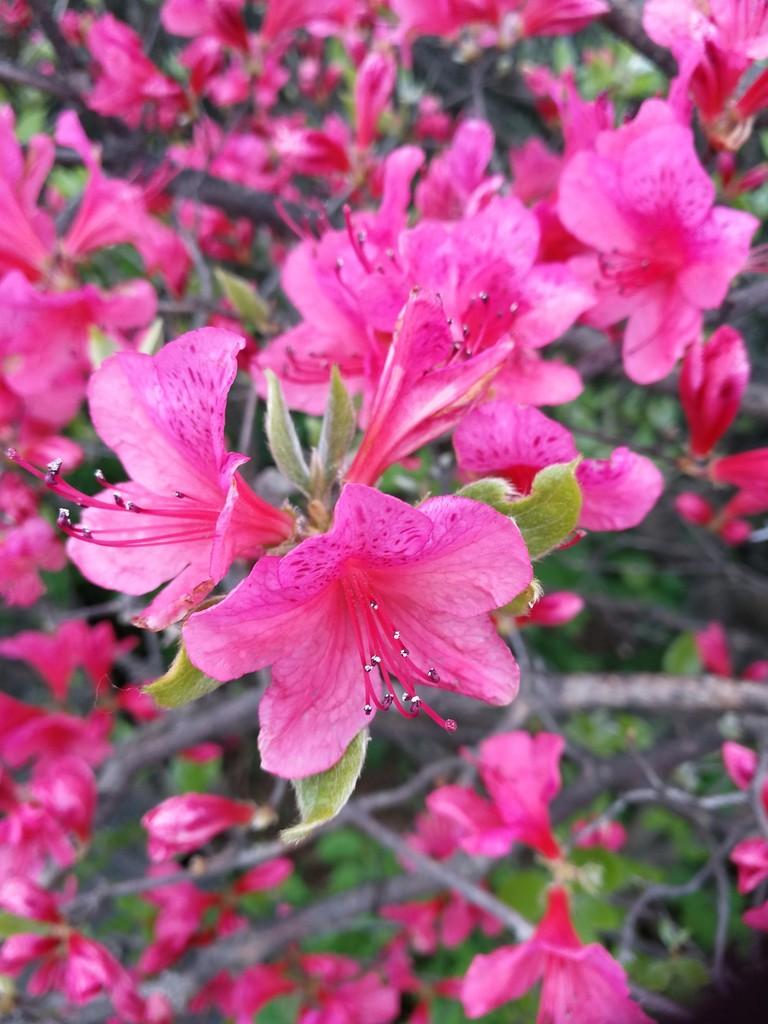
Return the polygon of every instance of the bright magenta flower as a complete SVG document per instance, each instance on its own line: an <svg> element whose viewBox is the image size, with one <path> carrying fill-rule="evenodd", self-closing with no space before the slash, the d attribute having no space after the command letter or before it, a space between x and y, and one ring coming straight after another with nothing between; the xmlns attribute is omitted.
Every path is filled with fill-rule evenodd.
<svg viewBox="0 0 768 1024"><path fill-rule="evenodd" d="M189 655L198 668L223 681L272 664L272 681L261 703L259 745L265 770L293 778L320 772L335 763L374 711L394 705L408 718L422 710L445 728L456 728L431 709L422 696L424 686L444 688L497 704L508 704L516 695L519 671L513 656L494 629L488 614L527 587L533 571L517 526L487 506L459 497L431 498L415 509L395 498L361 485L347 485L342 491L330 533L309 538L284 557L262 558L248 577L219 604L191 617L183 629ZM402 686L402 697L393 689L396 677Z"/></svg>
<svg viewBox="0 0 768 1024"><path fill-rule="evenodd" d="M738 891L742 894L747 894L759 886L768 876L768 841L761 837L751 837L740 842L731 850L730 858L737 867L738 873Z"/></svg>
<svg viewBox="0 0 768 1024"><path fill-rule="evenodd" d="M254 816L254 808L252 804L206 793L189 793L166 799L143 816L141 822L148 833L148 851L150 859L157 862L169 859L173 855L195 850L223 831L238 826L248 825Z"/></svg>
<svg viewBox="0 0 768 1024"><path fill-rule="evenodd" d="M716 622L711 622L707 627L695 633L695 642L699 657L706 671L716 675L728 678L732 678L734 674L733 666L728 647L727 638L723 626Z"/></svg>
<svg viewBox="0 0 768 1024"><path fill-rule="evenodd" d="M103 482L105 496L96 498L83 494L59 479L60 463L52 463L44 473L17 458L62 498L86 507L81 525L73 525L65 509L58 520L71 538L68 544L69 556L86 577L99 585L131 594L144 594L171 580L145 611L140 622L150 628L162 628L199 602L222 577L235 557L259 557L264 547L283 542L292 532L292 516L270 506L251 491L236 472L248 458L225 450L224 417L227 395L237 371L237 354L244 345L243 339L226 331L209 328L184 334L154 356L123 352L109 358L92 377L89 386L90 413L98 434L120 457L132 480L113 486Z"/></svg>
<svg viewBox="0 0 768 1024"><path fill-rule="evenodd" d="M438 788L426 799L430 811L453 821L464 832L459 845L469 854L484 856L505 856L516 841L526 843L548 858L558 858L560 849L551 829L548 805L560 789L559 761L564 747L563 737L543 732L533 736L526 732L520 731L491 737L481 744L478 762L481 777L491 799L487 800L468 787L449 785Z"/></svg>
<svg viewBox="0 0 768 1024"><path fill-rule="evenodd" d="M556 591L545 595L537 601L526 615L518 616L516 620L519 626L535 625L549 627L556 627L571 621L583 610L585 601L578 593L567 591Z"/></svg>
<svg viewBox="0 0 768 1024"><path fill-rule="evenodd" d="M598 943L582 944L572 925L567 891L554 886L549 893L546 913L531 939L517 946L503 947L488 955L479 955L474 958L464 981L460 999L469 1018L475 1019L508 1002L520 998L541 979L543 984L536 1024L651 1024L650 1018L631 1000L625 970Z"/></svg>
<svg viewBox="0 0 768 1024"><path fill-rule="evenodd" d="M618 130L599 133L592 150L578 152L567 164L560 182L558 210L564 226L582 242L595 248L598 257L576 257L573 266L580 267L597 291L598 303L587 315L593 325L603 327L628 319L623 346L624 367L629 377L642 385L665 378L687 347L700 337L703 310L719 307L733 278L745 265L758 220L746 213L714 205L715 187L696 155L691 129L680 123L670 105L656 99L645 102L637 116Z"/></svg>
<svg viewBox="0 0 768 1024"><path fill-rule="evenodd" d="M679 382L681 404L689 427L691 452L697 456L705 456L712 450L734 420L750 376L750 365L747 351L741 335L731 327L723 326L718 329L705 344L694 343L688 348L682 363Z"/></svg>
<svg viewBox="0 0 768 1024"><path fill-rule="evenodd" d="M376 387L367 410L367 424L361 444L346 474L346 479L351 482L373 485L386 468L452 428L464 414L486 391L512 349L513 342L508 338L477 352L456 339L451 333L442 304L434 294L414 292L402 311Z"/></svg>
<svg viewBox="0 0 768 1024"><path fill-rule="evenodd" d="M742 489L757 500L763 501L768 500L768 446L719 458L710 466L710 475L714 481L725 482Z"/></svg>
<svg viewBox="0 0 768 1024"><path fill-rule="evenodd" d="M502 399L482 405L468 414L457 427L453 438L460 471L474 478L491 475L505 476L522 495L528 493L537 472L549 465L569 462L579 455L571 433L563 426L530 406L524 406ZM651 510L662 492L664 483L661 473L650 459L622 447L614 450L608 460L585 459L576 468L576 477L583 494L579 525L587 530L623 530L637 525Z"/></svg>

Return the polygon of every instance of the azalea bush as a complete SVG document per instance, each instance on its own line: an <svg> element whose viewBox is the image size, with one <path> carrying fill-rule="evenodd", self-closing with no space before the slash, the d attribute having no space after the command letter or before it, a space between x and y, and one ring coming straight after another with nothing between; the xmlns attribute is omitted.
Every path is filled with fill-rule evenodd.
<svg viewBox="0 0 768 1024"><path fill-rule="evenodd" d="M10 1022L448 1024L477 1019L522 1024L639 1024L694 1020L703 1001L735 1022L748 1012L768 930L768 664L766 649L768 467L762 216L768 208L768 8L763 0L440 0L122 0L0 0L0 580L3 674L0 696L0 1008Z"/></svg>

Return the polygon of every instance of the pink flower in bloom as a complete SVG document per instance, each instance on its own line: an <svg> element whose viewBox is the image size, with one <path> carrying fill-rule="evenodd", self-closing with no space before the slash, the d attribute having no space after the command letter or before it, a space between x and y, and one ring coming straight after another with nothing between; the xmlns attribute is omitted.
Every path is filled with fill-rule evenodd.
<svg viewBox="0 0 768 1024"><path fill-rule="evenodd" d="M100 114L119 117L133 128L138 128L145 118L155 127L165 130L172 128L186 108L187 103L180 86L160 72L143 51L141 39L133 29L110 14L104 14L94 20L88 33L86 43L97 68L96 81L87 98L90 108Z"/></svg>
<svg viewBox="0 0 768 1024"><path fill-rule="evenodd" d="M21 524L8 528L0 525L0 596L10 605L29 607L46 591L39 572L61 570L66 563L66 554L54 530L47 521L35 516L27 519Z"/></svg>
<svg viewBox="0 0 768 1024"><path fill-rule="evenodd" d="M339 1020L349 1024L389 1024L397 1018L400 1008L399 993L373 971L360 974L360 965L351 958L330 954L310 954L301 958L301 965L315 990L308 1005L303 1006L297 1017L297 1024L336 1024Z"/></svg>
<svg viewBox="0 0 768 1024"><path fill-rule="evenodd" d="M537 1024L570 1024L576 1022L595 1024L652 1024L645 1013L631 1001L625 972L603 947L595 943L583 946L572 925L567 892L558 886L549 891L546 913L531 939L517 946L502 947L487 955L477 955L472 962L461 990L461 1000L468 1018L475 1019L506 1003L520 998L541 978L542 984Z"/></svg>
<svg viewBox="0 0 768 1024"><path fill-rule="evenodd" d="M734 276L744 267L757 222L750 214L714 205L715 187L696 156L691 130L680 123L671 107L659 100L646 101L635 119L617 130L598 134L592 150L578 152L563 171L559 191L559 215L566 228L582 242L595 248L598 257L577 257L574 266L580 267L598 292L598 304L587 316L595 326L604 327L627 319L623 347L624 366L629 378L642 385L665 378L687 347L700 337L703 310L719 307Z"/></svg>
<svg viewBox="0 0 768 1024"><path fill-rule="evenodd" d="M421 695L423 687L441 687L497 704L507 704L516 695L519 672L513 657L494 629L488 614L525 588L531 579L530 560L516 525L486 506L458 497L432 498L414 509L399 500L364 486L347 484L341 492L330 533L309 538L281 559L267 556L220 604L190 617L183 630L190 659L202 670L223 681L272 664L272 681L261 703L259 744L264 770L293 778L320 772L335 763L375 709L394 705L408 718L424 712L444 727L456 728L432 710ZM317 695L318 665L331 688ZM395 676L405 690L402 698L393 690Z"/></svg>
<svg viewBox="0 0 768 1024"><path fill-rule="evenodd" d="M469 118L460 123L449 146L432 160L426 173L415 189L415 204L422 217L443 220L457 220L480 209L485 201L500 189L503 181L500 175L488 176L486 170L493 154L494 136L492 128L486 121Z"/></svg>
<svg viewBox="0 0 768 1024"><path fill-rule="evenodd" d="M89 497L59 479L60 462L52 463L44 473L16 458L62 498L86 506L81 526L72 525L67 510L60 512L59 523L71 536L68 546L71 559L90 581L130 594L144 594L171 579L140 619L148 628L162 628L199 602L222 577L236 557L258 557L266 546L284 541L292 531L292 517L256 497L236 472L246 457L224 449L224 414L227 395L237 371L237 354L245 344L242 338L225 331L210 328L191 332L164 346L156 356L124 352L108 358L89 381L90 416L101 438L119 455L132 480L105 488L104 498Z"/></svg>
<svg viewBox="0 0 768 1024"><path fill-rule="evenodd" d="M738 891L743 894L751 892L768 877L768 841L760 837L744 839L736 845L731 852L730 858L738 868Z"/></svg>
<svg viewBox="0 0 768 1024"><path fill-rule="evenodd" d="M491 799L484 799L471 789L457 785L442 786L429 795L426 803L431 811L454 821L464 832L459 844L469 854L484 856L505 856L516 841L526 843L550 859L560 857L560 848L551 830L548 805L560 788L559 762L564 746L564 739L556 734L541 733L534 736L521 731L491 737L481 744L478 762L481 777Z"/></svg>
<svg viewBox="0 0 768 1024"><path fill-rule="evenodd" d="M768 57L768 18L763 4L744 0L724 0L700 5L693 0L649 0L643 11L643 24L650 37L657 43L670 49L678 60L679 76L673 86L672 96L684 96L689 89L708 133L716 144L736 149L744 142L750 127L742 122L766 104L766 79L759 75L737 102L732 102L744 72L755 62Z"/></svg>
<svg viewBox="0 0 768 1024"><path fill-rule="evenodd" d="M689 426L691 452L696 456L705 456L712 450L734 420L749 378L750 368L748 354L741 335L729 326L723 326L714 333L706 344L695 343L688 348L682 363L679 383L681 403Z"/></svg>
<svg viewBox="0 0 768 1024"><path fill-rule="evenodd" d="M248 825L254 817L254 806L249 803L233 800L213 794L201 793L190 793L168 798L144 815L140 821L148 833L148 852L151 860L157 862L166 860L175 855L197 849L221 832L234 827Z"/></svg>
<svg viewBox="0 0 768 1024"><path fill-rule="evenodd" d="M411 297L401 315L368 411L366 429L360 446L346 474L347 481L373 485L388 466L410 454L453 427L473 402L484 393L514 344L508 339L476 353L465 349L452 337L441 302L431 294L416 292Z"/></svg>
<svg viewBox="0 0 768 1024"><path fill-rule="evenodd" d="M706 671L719 676L731 678L735 675L728 647L726 635L722 625L716 622L711 622L706 628L695 633L695 641L698 654Z"/></svg>
<svg viewBox="0 0 768 1024"><path fill-rule="evenodd" d="M242 11L245 0L165 0L162 8L161 19L164 27L170 33L185 37L211 36L223 45L244 51L248 49L248 36Z"/></svg>
<svg viewBox="0 0 768 1024"><path fill-rule="evenodd" d="M430 900L382 906L379 912L385 919L402 924L409 941L416 952L423 954L433 954L440 948L454 949L461 945L478 926L488 936L498 935L504 926L498 920L486 912L480 911L457 893L451 893Z"/></svg>
<svg viewBox="0 0 768 1024"><path fill-rule="evenodd" d="M359 394L367 385L369 376L375 378L383 359L380 342L372 343L365 309L361 301L361 285L377 267L390 259L400 230L405 226L410 198L410 182L423 160L423 151L411 145L394 151L383 164L383 191L379 209L374 213L357 213L353 227L350 216L346 231L327 231L319 240L305 239L290 253L283 268L282 284L286 293L302 315L303 322L273 339L256 361L256 369L270 368L279 376L289 407L320 415L325 408L331 365L338 365L349 391Z"/></svg>
<svg viewBox="0 0 768 1024"><path fill-rule="evenodd" d="M111 751L107 739L112 723L110 715L102 711L94 711L84 719L62 713L50 713L42 709L26 704L0 692L0 758L11 767L19 767L31 760L43 757L57 757L71 754L81 758L89 764L98 765Z"/></svg>
<svg viewBox="0 0 768 1024"><path fill-rule="evenodd" d="M533 408L502 399L485 404L470 412L458 426L454 434L454 445L461 472L474 478L490 475L501 475L508 479L522 495L529 493L535 474L548 465L570 462L579 455L569 430ZM576 469L576 477L582 492L582 504L579 525L588 530L619 530L631 528L642 521L657 501L663 488L663 477L652 461L625 448L618 448L605 460L583 460Z"/></svg>

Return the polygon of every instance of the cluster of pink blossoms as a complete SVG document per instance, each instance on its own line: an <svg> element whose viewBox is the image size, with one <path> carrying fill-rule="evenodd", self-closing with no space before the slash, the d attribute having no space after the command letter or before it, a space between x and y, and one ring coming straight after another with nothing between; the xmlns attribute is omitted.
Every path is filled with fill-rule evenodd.
<svg viewBox="0 0 768 1024"><path fill-rule="evenodd" d="M529 851L550 875L538 922L519 942L476 955L463 978L424 979L415 958L459 946L476 933L496 941L506 922L453 889L380 908L394 932L373 964L337 954L291 950L277 960L214 973L175 1003L151 984L190 954L246 929L253 899L269 901L294 872L294 862L272 854L212 890L178 867L204 863L220 842L242 849L264 825L263 805L210 792L175 793L143 813L148 869L137 890L155 913L148 942L130 968L82 924L76 871L87 856L123 728L160 719L164 685L178 705L231 681L265 672L258 714L260 768L305 792L331 778L382 717L429 720L437 731L460 732L463 698L504 708L527 684L510 644L520 626L562 626L583 611L584 597L568 589L542 594L536 563L591 534L639 526L667 492L681 518L729 546L747 543L768 506L768 448L718 451L740 410L751 374L746 340L718 314L739 275L764 270L756 217L743 207L768 178L764 164L741 173L737 158L768 98L766 5L744 0L647 0L641 17L648 35L678 62L669 93L626 107L583 89L578 75L527 64L519 72L548 135L502 147L480 101L456 119L438 97L413 88L422 37L437 37L476 72L492 50L503 64L533 37L569 36L610 12L606 0L267 0L163 0L155 27L174 54L164 63L134 25L90 3L51 14L27 0L0 0L0 25L33 55L53 18L52 51L69 65L61 78L45 57L32 75L61 106L47 134L0 106L0 438L8 456L0 475L0 598L38 619L0 639L0 657L26 664L39 702L0 693L0 910L18 920L0 948L0 974L24 979L28 996L59 995L69 1007L107 999L117 1024L170 1024L176 1010L217 1011L243 1024L276 998L293 998L299 1024L390 1024L410 1005L411 1024L438 1020L437 999L458 999L471 1020L540 987L539 1024L641 1024L649 1019L632 998L625 969L599 943L581 943L571 914L583 879L568 858L574 848L619 851L628 835L614 819L577 818L569 838L555 835L550 805L561 789L562 735L504 731L480 742L461 781L437 785L408 847L431 864ZM589 367L577 350L586 336L627 387L663 385L673 373L688 439L662 459L613 441L596 454L576 425ZM84 595L89 584L121 594L131 619L52 618L46 590L72 571ZM133 660L141 632L180 642L178 661L161 679L138 678ZM768 840L751 834L732 848L741 894L768 880ZM724 629L715 622L695 636L701 666L718 677L735 677ZM759 755L731 741L722 748L727 773L741 790L757 786ZM264 399L266 445L279 472L259 474L249 422ZM449 482L413 473L428 445L454 474ZM219 760L227 745L179 745L186 764ZM743 915L749 926L768 931L768 903ZM250 411L235 447L226 435L243 403ZM743 669L743 680L766 681L763 659ZM288 319L272 293L278 285L296 313Z"/></svg>

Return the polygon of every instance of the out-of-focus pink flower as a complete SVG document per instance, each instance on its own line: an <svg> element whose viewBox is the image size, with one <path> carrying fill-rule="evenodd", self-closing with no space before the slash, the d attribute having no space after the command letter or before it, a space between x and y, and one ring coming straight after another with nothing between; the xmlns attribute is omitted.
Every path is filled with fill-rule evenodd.
<svg viewBox="0 0 768 1024"><path fill-rule="evenodd" d="M500 189L502 182L500 175L488 176L485 172L493 153L494 143L493 130L487 122L477 119L467 119L459 125L449 147L432 160L424 177L416 188L415 203L423 218L446 220L457 220L481 207L483 200L488 198Z"/></svg>
<svg viewBox="0 0 768 1024"><path fill-rule="evenodd" d="M445 688L496 704L507 704L517 693L518 668L510 652L493 627L488 612L510 600L530 583L531 567L523 541L514 523L485 505L457 497L430 498L416 509L364 485L346 484L336 507L332 531L308 539L282 558L268 556L257 563L251 574L218 605L190 617L184 628L186 648L193 663L215 678L226 680L271 663L272 680L261 703L259 745L264 769L293 779L323 771L337 761L374 711L394 705L407 718L423 712L446 729L457 725L440 717L423 698L423 687ZM317 699L317 658L323 659L325 678L334 682L327 700ZM402 699L395 689L395 677L404 691Z"/></svg>
<svg viewBox="0 0 768 1024"><path fill-rule="evenodd" d="M656 99L646 101L635 118L617 130L598 134L593 150L579 152L568 162L560 180L558 210L563 224L577 239L596 250L596 256L577 257L573 263L597 290L598 301L587 317L596 326L605 327L628 318L623 344L624 367L630 379L643 385L665 378L686 348L700 337L703 311L720 305L734 276L744 267L757 222L750 214L714 205L715 187L696 156L691 130L680 123L672 107Z"/></svg>
<svg viewBox="0 0 768 1024"><path fill-rule="evenodd" d="M164 861L175 855L195 850L223 831L239 826L248 825L253 818L255 808L252 804L206 793L191 793L168 798L144 815L140 821L148 833L148 852L151 860L157 862Z"/></svg>
<svg viewBox="0 0 768 1024"><path fill-rule="evenodd" d="M454 949L461 945L479 927L486 935L496 936L504 926L491 915L476 908L455 892L429 900L382 906L379 913L386 919L403 925L409 942L415 951L421 954L434 954L439 948Z"/></svg>
<svg viewBox="0 0 768 1024"><path fill-rule="evenodd" d="M17 700L0 692L0 756L10 767L19 767L34 759L70 755L80 757L91 765L97 765L111 752L107 736L111 728L111 715L96 710L83 719L62 713L51 713Z"/></svg>
<svg viewBox="0 0 768 1024"><path fill-rule="evenodd" d="M392 54L388 52L373 50L365 58L357 71L353 96L354 100L357 144L364 149L368 147L376 140L378 120L388 104L395 85L397 68Z"/></svg>
<svg viewBox="0 0 768 1024"><path fill-rule="evenodd" d="M162 73L144 53L140 37L128 25L109 14L104 14L93 20L85 41L97 68L94 85L87 97L88 106L99 114L121 118L130 128L138 128L144 120L148 125L164 130L171 129L188 106L181 87Z"/></svg>
<svg viewBox="0 0 768 1024"><path fill-rule="evenodd" d="M248 36L242 11L245 0L165 0L160 17L167 32L184 37L210 36L223 45L244 51L248 50Z"/></svg>
<svg viewBox="0 0 768 1024"><path fill-rule="evenodd" d="M0 524L0 595L8 605L26 607L32 605L46 591L39 571L59 571L66 565L66 554L54 530L47 521L35 516L27 519L21 524L7 528Z"/></svg>
<svg viewBox="0 0 768 1024"><path fill-rule="evenodd" d="M682 363L679 383L681 403L689 426L691 451L696 456L705 456L712 450L734 420L749 378L750 366L747 351L741 335L731 327L723 326L718 329L705 344L694 343L688 348Z"/></svg>
<svg viewBox="0 0 768 1024"><path fill-rule="evenodd" d="M743 914L742 919L746 925L761 931L768 931L768 900L766 902L757 907L748 910Z"/></svg>
<svg viewBox="0 0 768 1024"><path fill-rule="evenodd" d="M757 769L758 761L757 754L753 750L733 741L726 741L723 745L721 751L725 768L729 776L737 787L744 790L748 789L751 784Z"/></svg>
<svg viewBox="0 0 768 1024"><path fill-rule="evenodd" d="M650 1024L650 1018L631 1000L625 970L597 943L582 945L571 923L568 895L564 889L554 886L549 893L546 913L531 939L516 946L502 947L487 955L477 955L472 962L461 990L461 1000L468 1017L475 1019L506 1003L520 998L541 978L542 984L537 1024L568 1024L572 1021L585 1020L598 1024Z"/></svg>
<svg viewBox="0 0 768 1024"><path fill-rule="evenodd" d="M761 502L768 501L768 446L724 457L714 461L710 467L710 475L713 480L728 483L743 490Z"/></svg>
<svg viewBox="0 0 768 1024"><path fill-rule="evenodd" d="M469 413L459 424L454 434L454 445L460 470L474 479L488 474L505 476L521 494L527 494L537 473L548 465L570 462L579 455L572 436L567 429L531 406L521 406L506 399L500 399L480 406ZM651 460L626 448L617 448L607 460L582 460L575 471L583 497L579 526L591 530L622 530L637 525L654 506L663 488L663 477Z"/></svg>
<svg viewBox="0 0 768 1024"><path fill-rule="evenodd" d="M713 674L727 678L733 678L734 671L729 651L725 631L720 623L712 622L706 628L695 633L695 640L698 653L705 670Z"/></svg>
<svg viewBox="0 0 768 1024"><path fill-rule="evenodd" d="M559 762L564 746L564 739L556 734L540 733L534 736L522 731L493 736L481 743L478 761L481 777L491 799L485 799L469 788L456 785L443 786L432 792L426 801L430 810L455 822L464 831L459 844L469 854L484 856L505 856L516 841L526 843L548 858L560 857L560 848L552 832L549 817L549 804L560 788Z"/></svg>
<svg viewBox="0 0 768 1024"><path fill-rule="evenodd" d="M711 503L699 495L692 492L684 492L675 497L674 505L681 518L690 523L703 526L709 524L715 514L715 510Z"/></svg>
<svg viewBox="0 0 768 1024"><path fill-rule="evenodd" d="M578 594L568 591L558 591L543 596L537 601L526 615L518 616L517 621L520 626L534 625L550 627L559 626L571 621L583 610L585 603L583 598Z"/></svg>
<svg viewBox="0 0 768 1024"><path fill-rule="evenodd" d="M354 17L356 5L350 0L270 0L261 33L265 40L271 43L301 28L306 29L309 33L323 37L335 33Z"/></svg>
<svg viewBox="0 0 768 1024"><path fill-rule="evenodd" d="M768 681L768 660L758 660L748 665L743 672L741 678L748 681L759 682Z"/></svg>
<svg viewBox="0 0 768 1024"><path fill-rule="evenodd" d="M579 819L572 825L572 830L575 836L575 846L582 848L603 848L616 853L627 843L627 833L625 829L619 822L609 821L593 824L585 819Z"/></svg>
<svg viewBox="0 0 768 1024"><path fill-rule="evenodd" d="M730 858L737 867L738 873L738 891L743 894L751 892L768 877L768 841L761 837L751 837L740 842L731 850Z"/></svg>

